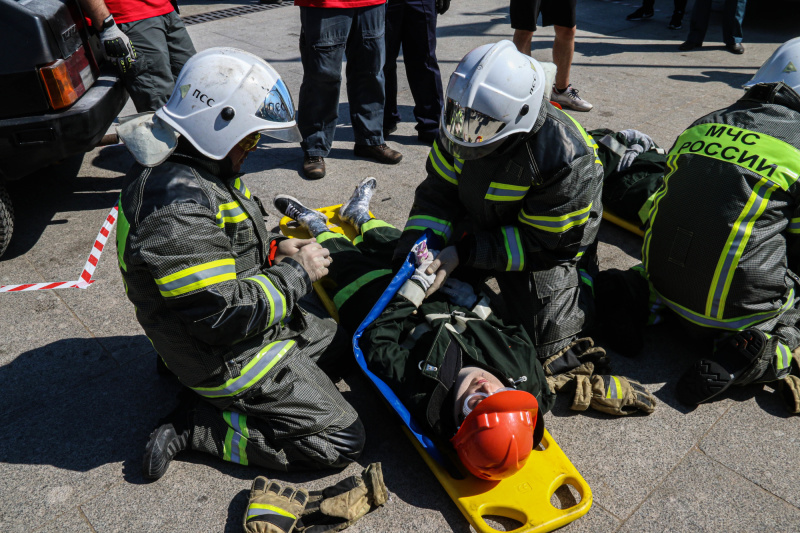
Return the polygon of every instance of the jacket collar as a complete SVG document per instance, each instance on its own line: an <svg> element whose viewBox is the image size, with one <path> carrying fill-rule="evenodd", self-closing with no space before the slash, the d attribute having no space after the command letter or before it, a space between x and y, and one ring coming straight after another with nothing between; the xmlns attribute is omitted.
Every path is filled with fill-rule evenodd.
<svg viewBox="0 0 800 533"><path fill-rule="evenodd" d="M800 112L800 95L789 86L783 82L771 83L757 84L750 88L740 100L744 101L775 104L784 106L795 111Z"/></svg>

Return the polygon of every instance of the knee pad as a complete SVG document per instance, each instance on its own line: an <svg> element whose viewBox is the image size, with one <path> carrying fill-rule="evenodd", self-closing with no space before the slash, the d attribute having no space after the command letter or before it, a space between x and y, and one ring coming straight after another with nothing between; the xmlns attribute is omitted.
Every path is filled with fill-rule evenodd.
<svg viewBox="0 0 800 533"><path fill-rule="evenodd" d="M347 427L328 434L328 439L339 453L336 463L331 466L344 466L354 461L360 457L364 447L366 434L363 424L358 417L351 425Z"/></svg>

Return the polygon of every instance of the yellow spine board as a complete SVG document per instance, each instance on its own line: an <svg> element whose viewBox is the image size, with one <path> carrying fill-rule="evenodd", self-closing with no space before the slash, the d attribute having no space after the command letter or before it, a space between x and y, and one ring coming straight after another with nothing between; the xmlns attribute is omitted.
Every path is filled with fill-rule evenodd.
<svg viewBox="0 0 800 533"><path fill-rule="evenodd" d="M644 235L644 231L634 224L629 222L610 212L604 209L602 218L638 236L643 237Z"/></svg>
<svg viewBox="0 0 800 533"><path fill-rule="evenodd" d="M507 517L523 524L513 533L542 533L556 530L588 513L593 501L592 493L589 486L546 429L541 445L533 451L522 469L512 476L497 482L487 482L465 473L464 479L455 479L435 460L428 455L407 427L403 426L404 431L425 462L456 505L472 526L480 533L492 533L497 531L482 517L489 516ZM342 204L316 209L328 216L331 230L345 235L352 241L357 235L354 228L339 219L337 210ZM570 485L578 492L581 501L565 509L559 509L550 504L554 494L562 485ZM293 238L309 238L308 232L285 216L280 222L281 231L285 236ZM338 321L338 314L322 283L314 283L314 288L332 317ZM615 216L618 221L627 225L639 229Z"/></svg>

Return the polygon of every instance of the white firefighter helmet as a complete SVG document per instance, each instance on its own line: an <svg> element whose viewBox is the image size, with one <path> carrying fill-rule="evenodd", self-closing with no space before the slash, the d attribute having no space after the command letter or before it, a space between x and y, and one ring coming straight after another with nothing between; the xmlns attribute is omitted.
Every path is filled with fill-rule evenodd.
<svg viewBox="0 0 800 533"><path fill-rule="evenodd" d="M774 53L765 61L757 72L743 87L747 89L758 83L773 83L782 81L791 87L800 94L800 37L796 37L788 41L776 49Z"/></svg>
<svg viewBox="0 0 800 533"><path fill-rule="evenodd" d="M283 140L292 141L303 140L295 121L295 110L290 93L277 71L261 58L239 49L222 47L208 49L195 55L186 62L178 77L175 88L167 104L156 112L156 117L172 127L191 142L193 146L206 156L216 160L223 159L238 142L251 133L258 132Z"/></svg>
<svg viewBox="0 0 800 533"><path fill-rule="evenodd" d="M497 148L512 134L531 132L541 108L547 83L544 69L535 59L519 52L511 41L503 40L497 43L484 45L471 51L463 58L450 78L445 97L445 103L440 120L440 138L447 150L456 157L467 160L483 157Z"/></svg>

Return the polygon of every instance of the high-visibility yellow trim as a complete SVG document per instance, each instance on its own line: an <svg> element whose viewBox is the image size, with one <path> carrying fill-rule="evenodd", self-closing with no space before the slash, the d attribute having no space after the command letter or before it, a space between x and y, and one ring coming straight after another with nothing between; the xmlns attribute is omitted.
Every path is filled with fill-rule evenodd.
<svg viewBox="0 0 800 533"><path fill-rule="evenodd" d="M589 218L592 205L590 202L589 206L574 212L559 216L535 216L529 215L522 209L519 214L518 220L537 229L554 233L562 233L573 227L585 224Z"/></svg>
<svg viewBox="0 0 800 533"><path fill-rule="evenodd" d="M800 150L783 141L760 132L751 131L724 124L708 123L695 126L683 132L676 141L669 155L696 155L713 159L745 168L776 184L786 192L799 178L800 166Z"/></svg>
<svg viewBox="0 0 800 533"><path fill-rule="evenodd" d="M259 509L272 511L276 514L287 517L292 519L296 519L297 517L289 512L285 510L275 506L269 504L253 503L248 506L248 513L247 520L260 515L256 514L251 514L249 510L255 509Z"/></svg>
<svg viewBox="0 0 800 533"><path fill-rule="evenodd" d="M445 167L447 169L455 172L454 166L449 164L446 159L442 154L438 146L438 142L434 142L433 146L433 150L435 150L438 159Z"/></svg>
<svg viewBox="0 0 800 533"><path fill-rule="evenodd" d="M235 259L229 258L210 262L195 266L186 268L173 274L160 278L154 280L159 287L160 294L165 297L173 297L222 282L236 279L235 266ZM166 288L177 285L173 282L178 282L184 278L197 279L197 281L184 285L180 285L173 288ZM206 277L202 275L204 271L214 271L220 273Z"/></svg>
<svg viewBox="0 0 800 533"><path fill-rule="evenodd" d="M357 291L366 284L380 277L392 274L392 270L388 269L381 269L371 271L361 276L337 292L333 299L335 305L337 310Z"/></svg>
<svg viewBox="0 0 800 533"><path fill-rule="evenodd" d="M591 137L579 123L569 114L562 110L562 111L573 123L577 128L585 140L589 147L591 147L595 156L595 163L603 165L598 156L598 145L595 139Z"/></svg>
<svg viewBox="0 0 800 533"><path fill-rule="evenodd" d="M771 193L779 186L763 177L756 185L741 213L732 227L715 269L706 302L705 314L722 320L727 297L734 274L752 232L754 224L767 207ZM743 222L745 227L743 232L741 229ZM768 186L766 193L761 191ZM734 245L734 253L730 254Z"/></svg>
<svg viewBox="0 0 800 533"><path fill-rule="evenodd" d="M367 222L361 225L361 232L362 234L373 229L384 227L395 228L390 224L381 220L373 218Z"/></svg>
<svg viewBox="0 0 800 533"><path fill-rule="evenodd" d="M341 238L347 238L346 236L340 233L335 232L331 231L328 231L321 233L315 237L316 242L320 244L330 239Z"/></svg>

